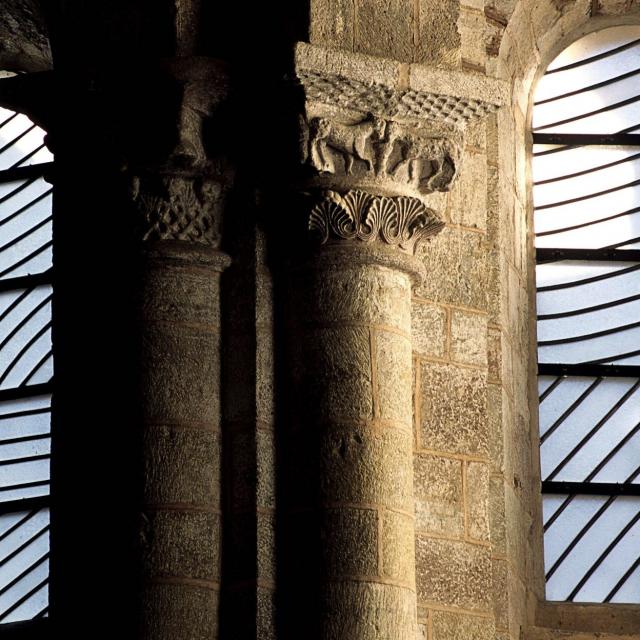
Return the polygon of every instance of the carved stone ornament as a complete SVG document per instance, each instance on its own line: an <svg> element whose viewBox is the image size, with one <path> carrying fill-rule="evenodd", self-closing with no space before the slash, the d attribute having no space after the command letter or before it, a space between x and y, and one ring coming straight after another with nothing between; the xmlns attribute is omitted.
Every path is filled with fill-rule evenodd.
<svg viewBox="0 0 640 640"><path fill-rule="evenodd" d="M220 243L220 220L222 201L222 185L211 178L174 175L165 176L133 177L131 197L140 211L144 227L140 230L143 241L166 240L176 240L201 244L217 248Z"/></svg>
<svg viewBox="0 0 640 640"><path fill-rule="evenodd" d="M425 137L399 123L369 114L359 122L345 123L323 117L312 118L307 124L307 130L302 151L304 162L322 177L355 178L358 185L377 185L387 191L420 195L447 190L456 176L460 148L450 139Z"/></svg>
<svg viewBox="0 0 640 640"><path fill-rule="evenodd" d="M367 243L379 241L398 248L409 254L414 255L419 243L440 232L444 225L433 210L429 209L418 198L377 196L358 190L352 190L343 195L333 191L327 191L320 202L313 207L308 220L308 230L322 245L331 241L361 241Z"/></svg>

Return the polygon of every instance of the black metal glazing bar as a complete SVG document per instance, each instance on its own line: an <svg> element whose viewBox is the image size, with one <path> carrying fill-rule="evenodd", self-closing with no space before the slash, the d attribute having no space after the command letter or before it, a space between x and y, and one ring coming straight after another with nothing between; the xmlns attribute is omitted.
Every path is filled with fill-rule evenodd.
<svg viewBox="0 0 640 640"><path fill-rule="evenodd" d="M623 107L630 104L634 104L640 101L640 94L615 103L610 104L595 110L543 125L534 128L533 131L535 132L546 129L571 123Z"/></svg>
<svg viewBox="0 0 640 640"><path fill-rule="evenodd" d="M640 185L640 180L636 180L621 185L617 185L608 189L576 197L561 201L535 207L533 211L538 212L545 211L550 209L591 199L633 187Z"/></svg>
<svg viewBox="0 0 640 640"><path fill-rule="evenodd" d="M37 481L33 481L22 483L13 484L13 485L0 486L0 492L12 491L21 489L42 487L50 485L50 480L39 480Z"/></svg>
<svg viewBox="0 0 640 640"><path fill-rule="evenodd" d="M25 290L12 301L2 313L0 313L0 323L18 306L33 292L35 288Z"/></svg>
<svg viewBox="0 0 640 640"><path fill-rule="evenodd" d="M15 263L0 273L0 277L1 277L13 271L24 264L28 263L32 259L36 257L52 246L52 241L49 241L43 245L24 258Z"/></svg>
<svg viewBox="0 0 640 640"><path fill-rule="evenodd" d="M541 484L543 494L593 495L614 496L640 496L640 484L624 483L577 482L551 481L543 481Z"/></svg>
<svg viewBox="0 0 640 640"><path fill-rule="evenodd" d="M533 182L533 186L540 186L591 174L599 171L626 163L634 161L640 158L640 153L631 156L587 169L573 173L562 175L557 177Z"/></svg>
<svg viewBox="0 0 640 640"><path fill-rule="evenodd" d="M43 408L25 410L23 411L17 411L9 413L4 414L0 414L0 422L6 420L20 418L30 416L43 414L51 412L51 407L41 407ZM29 396L33 395L33 386L29 388Z"/></svg>
<svg viewBox="0 0 640 640"><path fill-rule="evenodd" d="M633 516L633 517L615 537L601 554L578 582L567 598L567 601L573 601L576 596L602 563L622 540L636 523L640 520L640 511Z"/></svg>
<svg viewBox="0 0 640 640"><path fill-rule="evenodd" d="M4 466L8 466L50 459L50 453L42 454L16 458L4 459L0 459L0 467Z"/></svg>
<svg viewBox="0 0 640 640"><path fill-rule="evenodd" d="M0 447L6 445L37 441L40 440L45 440L50 438L50 433L48 432L46 433L29 435L6 439L0 439Z"/></svg>
<svg viewBox="0 0 640 640"><path fill-rule="evenodd" d="M10 116L0 123L0 129L13 120L19 115L19 112L13 112L11 116Z"/></svg>
<svg viewBox="0 0 640 640"><path fill-rule="evenodd" d="M537 320L540 321L551 320L585 314L602 310L640 300L640 294L635 295L601 304L568 311L549 314L541 314L537 316Z"/></svg>
<svg viewBox="0 0 640 640"><path fill-rule="evenodd" d="M635 76L640 74L640 69L636 69L625 73L591 85L572 91L554 96L534 103L534 106L538 106L566 98L611 85L621 81Z"/></svg>
<svg viewBox="0 0 640 640"><path fill-rule="evenodd" d="M621 250L608 247L597 249L552 248L538 248L536 251L536 260L538 264L543 264L551 262L567 260L610 261L614 262L621 261L631 262L640 261L640 250ZM613 275L624 272L613 272ZM538 290L545 290L544 286ZM631 242L634 240L629 240L626 242Z"/></svg>
<svg viewBox="0 0 640 640"><path fill-rule="evenodd" d="M558 234L578 229L596 225L605 222L618 218L631 215L640 212L640 207L636 207L625 211L601 218L598 218L587 222L543 232L539 232L535 234L536 237L540 237ZM554 251L562 251L562 249L551 249ZM536 251L541 251L544 249L541 248Z"/></svg>
<svg viewBox="0 0 640 640"><path fill-rule="evenodd" d="M0 204L2 204L28 187L32 185L40 176L36 176L29 179L27 179L16 187L14 190L7 193L4 196L0 197Z"/></svg>
<svg viewBox="0 0 640 640"><path fill-rule="evenodd" d="M582 403L600 384L602 382L603 378L597 378L561 415L547 430L540 438L540 444L542 445L559 427Z"/></svg>
<svg viewBox="0 0 640 640"><path fill-rule="evenodd" d="M582 334L577 336L573 336L565 338L560 338L548 340L542 340L538 342L538 346L547 346L572 343L595 339L601 337L629 330L640 327L640 321L595 332L588 334Z"/></svg>
<svg viewBox="0 0 640 640"><path fill-rule="evenodd" d="M47 284L51 284L53 276L53 269L48 269L48 270L37 274L24 276L2 280L0 280L0 292L11 290L16 290L26 288L34 288L41 285Z"/></svg>
<svg viewBox="0 0 640 640"><path fill-rule="evenodd" d="M0 182L9 182L24 179L40 177L44 175L49 175L54 166L54 162L47 162L23 167L14 167L0 171Z"/></svg>
<svg viewBox="0 0 640 640"><path fill-rule="evenodd" d="M633 47L640 43L640 38L620 46L573 63L554 69L546 71L545 75L549 75L581 66L609 57Z"/></svg>
<svg viewBox="0 0 640 640"><path fill-rule="evenodd" d="M4 382L22 358L37 341L50 330L53 322L49 321L38 331L25 344L0 376L0 385Z"/></svg>
<svg viewBox="0 0 640 640"><path fill-rule="evenodd" d="M12 580L0 589L0 596L1 596L8 591L22 580L33 571L40 566L49 559L51 553L47 552L39 557L35 562L30 565L19 574Z"/></svg>
<svg viewBox="0 0 640 640"><path fill-rule="evenodd" d="M26 523L34 517L45 505L40 503L44 501L49 501L49 497L28 498L21 500L8 501L0 504L0 515L4 515L18 511L23 511L29 508L29 512L6 530L0 534L0 541L4 540L15 531L22 527Z"/></svg>
<svg viewBox="0 0 640 640"><path fill-rule="evenodd" d="M565 379L562 377L557 377L552 384L548 386L545 390L539 397L539 404L543 402L562 382Z"/></svg>
<svg viewBox="0 0 640 640"><path fill-rule="evenodd" d="M573 281L540 287L536 290L539 292L553 291L558 290L576 287L608 279L640 270L640 263L613 271L582 279ZM628 261L632 261L631 257Z"/></svg>
<svg viewBox="0 0 640 640"><path fill-rule="evenodd" d="M568 463L591 439L616 412L624 405L626 401L634 395L640 385L640 380L636 380L632 387L625 392L621 397L597 423L573 448L544 480L551 481Z"/></svg>
<svg viewBox="0 0 640 640"><path fill-rule="evenodd" d="M48 524L42 528L34 535L17 547L10 553L0 559L0 567L3 566L32 544L39 538L50 530L50 525Z"/></svg>
<svg viewBox="0 0 640 640"><path fill-rule="evenodd" d="M616 360L624 360L636 356L640 355L640 349L626 352L619 354L615 354L593 360L587 361L583 364L598 364L607 363Z"/></svg>
<svg viewBox="0 0 640 640"><path fill-rule="evenodd" d="M47 395L53 393L53 384L50 382L30 386L14 388L0 390L0 402L33 397L40 395ZM50 407L46 409L50 412ZM0 419L4 418L0 415Z"/></svg>
<svg viewBox="0 0 640 640"><path fill-rule="evenodd" d="M640 134L626 133L626 131L636 129L639 125L634 126L617 133L605 134L547 133L533 132L533 144L556 145L566 145L570 147L596 145L619 146L640 146ZM545 154L549 151L559 151L556 149L543 152L541 153Z"/></svg>
<svg viewBox="0 0 640 640"><path fill-rule="evenodd" d="M572 376L607 377L629 377L640 378L640 365L620 365L614 364L610 365L590 364L538 363L538 375Z"/></svg>

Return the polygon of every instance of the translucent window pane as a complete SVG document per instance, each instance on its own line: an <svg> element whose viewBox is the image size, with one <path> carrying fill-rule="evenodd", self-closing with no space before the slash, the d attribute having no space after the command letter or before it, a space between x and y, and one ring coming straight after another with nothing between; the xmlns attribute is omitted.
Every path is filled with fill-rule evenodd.
<svg viewBox="0 0 640 640"><path fill-rule="evenodd" d="M559 510L558 502L566 506L545 533L545 567L548 576L546 594L549 600L571 600L577 602L598 602L611 601L640 602L640 592L633 590L633 586L638 584L637 580L626 575L633 566L638 557L640 545L640 499L635 497L582 496L570 497L566 496L544 496L544 502L553 503L544 509L546 513ZM611 594L617 589L617 596Z"/></svg>
<svg viewBox="0 0 640 640"><path fill-rule="evenodd" d="M44 145L45 132L37 126L24 114L17 114L6 109L0 108L0 156L0 171L16 166L26 166L52 160L52 156Z"/></svg>

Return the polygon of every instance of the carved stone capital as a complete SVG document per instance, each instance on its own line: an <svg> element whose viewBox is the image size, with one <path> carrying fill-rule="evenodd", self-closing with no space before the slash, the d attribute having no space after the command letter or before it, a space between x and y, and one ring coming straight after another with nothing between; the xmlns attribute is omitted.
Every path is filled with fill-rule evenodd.
<svg viewBox="0 0 640 640"><path fill-rule="evenodd" d="M434 138L427 135L417 127L413 127L369 113L355 121L323 116L313 117L303 122L302 149L302 160L310 174L309 183L316 187L345 189L360 188L369 188L378 192L393 195L406 195L418 197L437 191L447 191L457 174L461 148L455 138Z"/></svg>
<svg viewBox="0 0 640 640"><path fill-rule="evenodd" d="M308 229L313 239L320 244L359 242L368 244L379 243L394 247L407 254L414 255L419 244L442 230L444 224L433 210L429 209L418 198L377 196L363 191L353 190L343 195L334 191L326 191L310 212L308 220Z"/></svg>
<svg viewBox="0 0 640 640"><path fill-rule="evenodd" d="M181 175L148 175L133 177L131 183L131 196L139 213L140 228L139 235L143 241L165 241L169 240L193 243L218 249L221 238L220 232L225 185L209 177L193 177Z"/></svg>

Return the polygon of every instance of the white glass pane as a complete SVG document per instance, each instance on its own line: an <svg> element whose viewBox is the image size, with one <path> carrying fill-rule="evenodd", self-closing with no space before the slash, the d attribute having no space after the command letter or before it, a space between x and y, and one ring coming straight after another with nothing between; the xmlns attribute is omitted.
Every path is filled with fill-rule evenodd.
<svg viewBox="0 0 640 640"><path fill-rule="evenodd" d="M541 437L545 434L548 430L578 399L592 384L596 378L566 378L539 404L539 424Z"/></svg>
<svg viewBox="0 0 640 640"><path fill-rule="evenodd" d="M25 166L36 163L35 156L29 156L44 144L45 131L36 126L25 114L16 114L6 109L0 108L0 124L5 123L0 129L0 154L0 171L15 166ZM51 154L41 150L38 157L39 161L51 161Z"/></svg>
<svg viewBox="0 0 640 640"><path fill-rule="evenodd" d="M607 548L634 518L640 509L640 499L633 497L617 497L575 544L566 558L547 581L547 598L551 600L566 600L583 577L590 572L594 564L605 552ZM545 566L548 572L564 551L571 546L587 523L608 500L606 496L576 496L545 534ZM620 541L611 553L604 556L600 566L573 599L577 602L602 602L637 558L639 528L635 525ZM640 602L640 593L630 594L626 602Z"/></svg>

